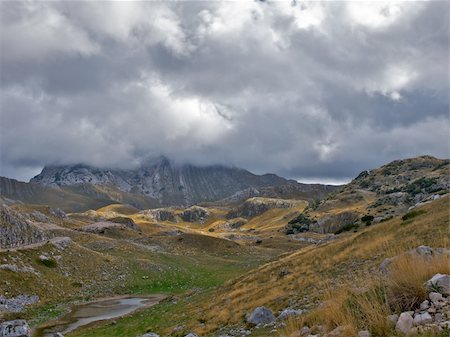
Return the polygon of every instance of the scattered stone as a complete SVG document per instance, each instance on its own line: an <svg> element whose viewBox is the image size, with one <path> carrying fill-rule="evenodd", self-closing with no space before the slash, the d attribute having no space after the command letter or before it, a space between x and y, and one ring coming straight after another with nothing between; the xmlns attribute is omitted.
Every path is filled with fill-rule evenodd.
<svg viewBox="0 0 450 337"><path fill-rule="evenodd" d="M31 335L30 328L28 324L25 320L14 320L12 321L6 321L2 323L0 323L0 336L5 337L30 337Z"/></svg>
<svg viewBox="0 0 450 337"><path fill-rule="evenodd" d="M432 292L428 294L431 301L435 304L442 302L444 299L442 295L442 294L436 292Z"/></svg>
<svg viewBox="0 0 450 337"><path fill-rule="evenodd" d="M199 337L194 333L190 333L184 336L185 337Z"/></svg>
<svg viewBox="0 0 450 337"><path fill-rule="evenodd" d="M62 333L58 332L54 334L53 337L64 337L64 335Z"/></svg>
<svg viewBox="0 0 450 337"><path fill-rule="evenodd" d="M400 332L404 334L408 335L413 327L413 318L409 312L405 312L401 313L396 324L395 329Z"/></svg>
<svg viewBox="0 0 450 337"><path fill-rule="evenodd" d="M290 317L301 315L303 312L302 310L298 309L286 309L282 310L278 317L279 320L285 320Z"/></svg>
<svg viewBox="0 0 450 337"><path fill-rule="evenodd" d="M309 327L305 326L301 328L300 331L299 330L301 336L305 336L310 334L311 330Z"/></svg>
<svg viewBox="0 0 450 337"><path fill-rule="evenodd" d="M143 335L137 337L161 337L157 334L152 332L148 333L147 333Z"/></svg>
<svg viewBox="0 0 450 337"><path fill-rule="evenodd" d="M11 264L4 264L0 265L0 270L7 270L18 273L30 273L37 274L37 273L33 267L18 267L17 265Z"/></svg>
<svg viewBox="0 0 450 337"><path fill-rule="evenodd" d="M428 324L433 322L431 315L427 312L424 313L420 313L415 315L413 322L414 325L416 326Z"/></svg>
<svg viewBox="0 0 450 337"><path fill-rule="evenodd" d="M430 307L429 302L428 300L424 300L420 305L420 310L422 311L426 310Z"/></svg>
<svg viewBox="0 0 450 337"><path fill-rule="evenodd" d="M450 275L445 274L441 274L437 273L439 274L434 275L431 279L426 282L426 286L429 291L433 291L438 292L445 295L450 295Z"/></svg>
<svg viewBox="0 0 450 337"><path fill-rule="evenodd" d="M16 297L11 298L7 298L4 296L0 295L0 311L7 312L17 313L22 312L25 308L25 306L31 305L36 303L39 301L39 297L36 295L28 296L30 295L20 295Z"/></svg>
<svg viewBox="0 0 450 337"><path fill-rule="evenodd" d="M247 322L254 325L265 324L271 323L275 321L275 317L270 309L267 308L263 306L262 307L258 307L251 313L247 319Z"/></svg>
<svg viewBox="0 0 450 337"><path fill-rule="evenodd" d="M52 239L51 242L56 248L60 250L64 250L66 248L72 243L72 239L69 237L59 237Z"/></svg>

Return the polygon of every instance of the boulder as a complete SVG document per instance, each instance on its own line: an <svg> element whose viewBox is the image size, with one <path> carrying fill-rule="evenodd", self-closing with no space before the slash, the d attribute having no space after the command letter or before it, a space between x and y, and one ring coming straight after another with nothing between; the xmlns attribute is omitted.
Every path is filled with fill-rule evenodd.
<svg viewBox="0 0 450 337"><path fill-rule="evenodd" d="M137 337L161 337L157 334L152 332L148 333L147 333L143 335Z"/></svg>
<svg viewBox="0 0 450 337"><path fill-rule="evenodd" d="M428 324L433 322L431 315L427 312L424 313L420 313L415 315L414 317L413 324L416 326Z"/></svg>
<svg viewBox="0 0 450 337"><path fill-rule="evenodd" d="M255 325L263 324L267 324L271 323L275 321L275 317L270 309L267 308L263 306L262 307L258 307L248 316L247 321L249 323Z"/></svg>
<svg viewBox="0 0 450 337"><path fill-rule="evenodd" d="M413 327L413 318L409 312L405 312L401 313L396 324L395 329L400 332L406 335L408 335Z"/></svg>
<svg viewBox="0 0 450 337"><path fill-rule="evenodd" d="M426 286L429 291L433 291L438 292L444 295L450 295L450 275L444 274L439 274L439 273L434 275L431 279L426 282Z"/></svg>
<svg viewBox="0 0 450 337"><path fill-rule="evenodd" d="M2 323L0 323L0 336L5 337L30 337L31 335L30 328L28 324L25 320L14 320L12 321L6 321Z"/></svg>

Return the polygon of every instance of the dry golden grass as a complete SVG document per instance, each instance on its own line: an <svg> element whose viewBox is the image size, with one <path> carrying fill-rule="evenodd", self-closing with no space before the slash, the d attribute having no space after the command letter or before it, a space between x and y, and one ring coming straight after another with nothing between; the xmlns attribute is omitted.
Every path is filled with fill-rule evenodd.
<svg viewBox="0 0 450 337"><path fill-rule="evenodd" d="M427 298L427 292L423 284L432 277L435 273L450 274L450 268L447 254L437 255L428 258L418 257L412 254L403 254L394 260L390 268L390 274L386 281L388 292L389 305L393 308L399 310L410 310L415 307Z"/></svg>
<svg viewBox="0 0 450 337"><path fill-rule="evenodd" d="M230 282L216 292L208 305L198 310L208 323L203 332L210 332L225 323L229 324L242 322L243 317L259 305L269 306L275 312L287 306L289 301L295 301L300 308L311 308L322 301L328 288L343 289L342 299L352 293L348 284L360 284L369 290L374 287L372 278L374 274L383 260L421 245L428 245L434 247L448 247L449 206L449 198L445 197L421 208L426 212L410 221L402 221L401 217L370 226L357 233L345 233L336 240L324 245L306 247L294 253L267 264ZM408 260L399 259L398 273L393 275L389 284L383 283L387 292L411 299L409 295L401 291L406 286L411 287L405 282L412 282L417 285L432 273L445 271L443 259L434 259L432 263L420 264L431 269L415 268L414 272L417 276L413 276L410 281L400 281L401 272L410 274ZM380 331L380 337L385 328L382 317L386 317L386 301L372 301L375 295L369 292L362 296L356 296L355 300L357 305L374 324L371 330ZM360 326L356 312L329 315L338 321L330 321L326 324L330 326L337 325ZM222 321L219 311L227 311L226 322ZM327 310L339 312L339 302Z"/></svg>

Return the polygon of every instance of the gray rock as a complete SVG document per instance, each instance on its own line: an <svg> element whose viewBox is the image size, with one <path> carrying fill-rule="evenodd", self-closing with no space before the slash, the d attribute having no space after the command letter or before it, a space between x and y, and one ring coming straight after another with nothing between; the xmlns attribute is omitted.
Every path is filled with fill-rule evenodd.
<svg viewBox="0 0 450 337"><path fill-rule="evenodd" d="M25 218L23 214L20 214L12 209L4 205L0 205L0 249L4 249L18 247L31 244L43 242L49 238L48 233L35 226L32 222Z"/></svg>
<svg viewBox="0 0 450 337"><path fill-rule="evenodd" d="M420 310L425 311L423 310L427 310L430 306L429 302L428 300L424 300L420 305Z"/></svg>
<svg viewBox="0 0 450 337"><path fill-rule="evenodd" d="M152 332L148 333L147 333L143 335L137 337L161 337L157 334Z"/></svg>
<svg viewBox="0 0 450 337"><path fill-rule="evenodd" d="M193 206L184 210L182 214L179 216L181 217L183 221L190 222L202 222L206 220L209 216L210 215L208 211L205 208L197 206Z"/></svg>
<svg viewBox="0 0 450 337"><path fill-rule="evenodd" d="M435 292L431 292L430 294L429 292L429 297L432 302L432 303L436 304L440 303L445 300L444 299L442 295L442 294Z"/></svg>
<svg viewBox="0 0 450 337"><path fill-rule="evenodd" d="M358 332L358 337L371 337L371 335L369 331L367 330L363 330Z"/></svg>
<svg viewBox="0 0 450 337"><path fill-rule="evenodd" d="M414 325L416 326L428 324L433 322L431 315L427 312L424 313L420 313L415 315L413 322Z"/></svg>
<svg viewBox="0 0 450 337"><path fill-rule="evenodd" d="M309 327L305 326L301 328L300 331L299 330L301 336L305 336L310 334L311 330Z"/></svg>
<svg viewBox="0 0 450 337"><path fill-rule="evenodd" d="M395 329L400 332L404 334L408 335L413 327L413 318L409 312L405 312L401 313L396 324Z"/></svg>
<svg viewBox="0 0 450 337"><path fill-rule="evenodd" d="M17 313L23 311L27 305L31 305L38 302L40 298L36 295L28 296L30 295L18 295L17 297L9 298L0 295L0 311Z"/></svg>
<svg viewBox="0 0 450 337"><path fill-rule="evenodd" d="M64 337L64 335L62 333L58 332L54 334L53 337Z"/></svg>
<svg viewBox="0 0 450 337"><path fill-rule="evenodd" d="M184 336L185 337L199 337L194 333L190 333Z"/></svg>
<svg viewBox="0 0 450 337"><path fill-rule="evenodd" d="M290 317L301 315L303 312L302 310L298 309L286 309L282 310L278 317L279 320L285 320Z"/></svg>
<svg viewBox="0 0 450 337"><path fill-rule="evenodd" d="M435 291L445 295L450 295L450 275L444 274L435 274L431 279L426 282L426 286L429 291Z"/></svg>
<svg viewBox="0 0 450 337"><path fill-rule="evenodd" d="M63 250L69 246L72 242L72 239L69 237L58 237L53 239L52 238L51 243L58 249Z"/></svg>
<svg viewBox="0 0 450 337"><path fill-rule="evenodd" d="M0 336L5 337L30 337L31 335L30 329L26 321L24 320L14 320L12 321L6 321L2 323L0 323Z"/></svg>
<svg viewBox="0 0 450 337"><path fill-rule="evenodd" d="M247 322L254 325L265 324L271 323L275 321L275 317L270 309L267 308L263 306L262 307L258 307L251 313L247 319Z"/></svg>
<svg viewBox="0 0 450 337"><path fill-rule="evenodd" d="M415 249L415 251L418 255L426 257L431 256L433 253L433 249L431 247L423 245L421 245Z"/></svg>

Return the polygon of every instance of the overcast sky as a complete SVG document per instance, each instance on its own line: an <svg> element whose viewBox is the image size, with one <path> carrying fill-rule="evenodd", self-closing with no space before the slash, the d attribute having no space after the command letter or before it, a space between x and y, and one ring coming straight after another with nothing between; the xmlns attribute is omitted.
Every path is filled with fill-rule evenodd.
<svg viewBox="0 0 450 337"><path fill-rule="evenodd" d="M449 2L274 2L268 1L220 2L216 1L180 2L1 2L1 84L0 175L27 180L47 164L83 163L105 167L123 167L136 165L146 157L162 154L181 162L236 165L258 173L271 172L305 181L339 182L351 178L364 169L375 167L395 159L425 154L449 158Z"/></svg>

